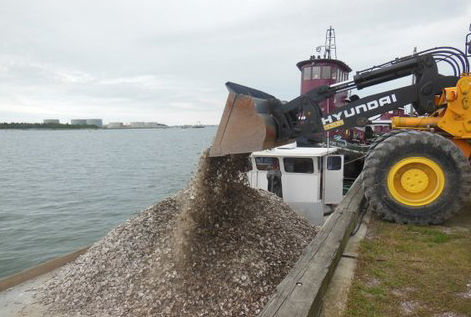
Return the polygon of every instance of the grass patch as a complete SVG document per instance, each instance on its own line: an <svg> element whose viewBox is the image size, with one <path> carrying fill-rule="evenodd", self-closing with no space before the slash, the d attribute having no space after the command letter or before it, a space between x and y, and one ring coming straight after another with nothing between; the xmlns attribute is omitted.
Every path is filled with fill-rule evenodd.
<svg viewBox="0 0 471 317"><path fill-rule="evenodd" d="M382 221L373 217L369 227L368 237L362 241L359 261L355 278L349 296L345 316L439 316L446 313L453 313L459 316L471 316L471 299L464 295L470 291L467 285L471 283L471 230L457 230L434 226L399 225ZM471 223L466 224L471 229Z"/></svg>

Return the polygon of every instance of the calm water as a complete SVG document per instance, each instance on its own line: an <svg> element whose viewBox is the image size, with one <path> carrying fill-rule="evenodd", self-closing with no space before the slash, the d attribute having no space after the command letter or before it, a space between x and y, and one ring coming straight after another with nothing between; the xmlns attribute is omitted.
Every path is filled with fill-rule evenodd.
<svg viewBox="0 0 471 317"><path fill-rule="evenodd" d="M7 276L92 243L104 235L111 229L132 215L185 187L193 172L202 151L209 146L216 132L215 126L201 129L99 130L41 131L0 130L0 278Z"/></svg>

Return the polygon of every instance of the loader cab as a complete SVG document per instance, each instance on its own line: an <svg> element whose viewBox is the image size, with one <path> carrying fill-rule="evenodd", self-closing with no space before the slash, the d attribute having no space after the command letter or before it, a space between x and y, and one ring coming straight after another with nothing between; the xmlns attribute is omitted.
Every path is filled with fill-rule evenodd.
<svg viewBox="0 0 471 317"><path fill-rule="evenodd" d="M333 209L343 199L343 167L344 159L343 155L337 154L337 148L301 148L294 145L290 145L268 150L255 152L250 155L251 168L248 173L248 179L251 187L260 189L268 190L268 184L267 173L275 161L280 168L283 200L295 210L308 218L313 225L322 225L324 221L324 215Z"/></svg>

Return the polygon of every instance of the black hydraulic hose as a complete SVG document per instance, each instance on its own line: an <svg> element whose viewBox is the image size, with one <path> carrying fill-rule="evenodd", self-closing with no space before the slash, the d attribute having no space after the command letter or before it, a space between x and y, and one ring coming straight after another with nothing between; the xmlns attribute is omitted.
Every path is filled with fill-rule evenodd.
<svg viewBox="0 0 471 317"><path fill-rule="evenodd" d="M443 53L439 52L437 53L433 53L433 56L440 60L445 60L449 62L453 62L453 64L459 72L460 71L461 71L463 65L460 66L459 60L457 60L453 54L447 53Z"/></svg>
<svg viewBox="0 0 471 317"><path fill-rule="evenodd" d="M470 67L468 57L460 50L453 47L436 47L422 51L409 56L394 59L385 63L356 72L355 80L334 85L328 91L338 92L347 91L355 88L359 89L367 87L381 82L388 81L386 73L384 78L378 78L369 82L367 78L371 76L369 73L373 72L377 73L381 73L380 69L387 67L392 67L396 65L401 68L398 64L408 65L411 59L415 59L419 56L430 54L434 58L435 62L446 62L452 69L455 77L459 77L462 73L469 72ZM407 76L406 71L400 77Z"/></svg>
<svg viewBox="0 0 471 317"><path fill-rule="evenodd" d="M456 48L452 47L444 47L444 49L449 51L451 50L455 52L455 56L457 56L462 63L464 72L469 72L470 70L470 66L469 61L467 57L464 53L464 52Z"/></svg>
<svg viewBox="0 0 471 317"><path fill-rule="evenodd" d="M466 69L466 65L463 60L462 58L463 57L458 55L453 52L448 51L444 50L446 51L436 51L431 54L434 56L445 56L445 59L449 61L453 61L458 68L458 77L463 71L464 73Z"/></svg>
<svg viewBox="0 0 471 317"><path fill-rule="evenodd" d="M443 53L448 53L453 55L459 59L463 67L464 72L469 72L470 67L468 58L466 56L462 50L452 47L436 47L429 49L425 50L418 53L416 53L420 55L425 54L430 52Z"/></svg>
<svg viewBox="0 0 471 317"><path fill-rule="evenodd" d="M454 63L450 61L450 60L448 57L449 55L446 56L442 57L436 57L435 60L437 63L441 62L445 62L449 64L452 67L454 76L459 76L460 72L460 70L459 66L456 61L457 60L451 59ZM434 54L434 56L442 56L444 55L438 54Z"/></svg>
<svg viewBox="0 0 471 317"><path fill-rule="evenodd" d="M357 72L359 74L372 71L376 69L383 68L395 64L409 60L428 53L432 53L433 56L434 53L443 54L449 54L457 59L461 65L464 72L469 72L470 67L468 58L466 56L462 51L456 48L452 47L436 47L434 48L428 49L414 54L409 56L398 58L395 59L376 66L371 67ZM455 59L454 62L458 64L458 63ZM460 70L462 68L458 67Z"/></svg>
<svg viewBox="0 0 471 317"><path fill-rule="evenodd" d="M416 55L410 55L412 56L408 56L399 58L395 58L395 59L384 63L379 65L373 66L372 67L356 72L359 73L368 72L373 70L381 68L388 67L394 64L408 60L416 57Z"/></svg>

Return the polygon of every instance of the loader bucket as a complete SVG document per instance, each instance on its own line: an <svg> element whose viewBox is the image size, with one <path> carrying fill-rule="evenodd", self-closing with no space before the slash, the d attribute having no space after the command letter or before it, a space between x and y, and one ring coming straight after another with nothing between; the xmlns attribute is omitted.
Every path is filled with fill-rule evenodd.
<svg viewBox="0 0 471 317"><path fill-rule="evenodd" d="M274 97L260 91L232 83L226 83L229 93L216 136L210 150L210 156L221 156L231 154L250 153L256 151L267 149L282 145L293 141L291 139L283 142L277 141L277 126L271 115L269 99Z"/></svg>

